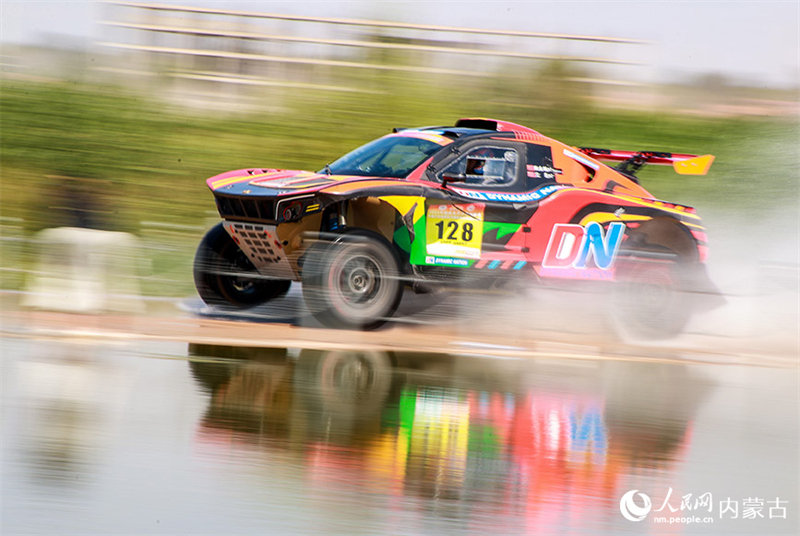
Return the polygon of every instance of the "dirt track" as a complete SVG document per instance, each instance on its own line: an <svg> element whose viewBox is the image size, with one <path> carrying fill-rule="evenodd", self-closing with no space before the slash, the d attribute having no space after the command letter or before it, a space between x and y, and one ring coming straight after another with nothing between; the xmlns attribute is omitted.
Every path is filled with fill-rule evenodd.
<svg viewBox="0 0 800 536"><path fill-rule="evenodd" d="M524 319L513 307L513 303L503 304L503 312L489 308L486 320L476 324L470 315L436 323L426 321L393 323L378 331L366 332L325 329L311 322L263 317L255 314L232 318L201 311L192 301L159 304L143 314L83 314L25 309L17 306L15 297L4 294L0 328L4 336L47 338L64 338L155 341L178 341L236 346L256 346L322 349L351 348L434 353L487 355L501 357L588 359L676 362L701 362L721 364L749 364L763 366L795 367L798 363L796 334L784 333L782 338L769 333L732 335L694 331L666 341L624 341L602 329L552 329L552 325L563 326L565 318L578 325L582 319L573 310L570 317L554 318L559 313L549 310L551 327L536 318L537 329L530 327L528 310Z"/></svg>

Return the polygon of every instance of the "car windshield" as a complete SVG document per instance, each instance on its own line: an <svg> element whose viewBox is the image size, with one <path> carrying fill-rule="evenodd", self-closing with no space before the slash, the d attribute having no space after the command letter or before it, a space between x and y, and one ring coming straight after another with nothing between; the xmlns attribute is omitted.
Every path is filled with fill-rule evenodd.
<svg viewBox="0 0 800 536"><path fill-rule="evenodd" d="M371 142L343 156L319 172L341 175L376 176L399 178L406 176L440 148L439 144L420 138L408 136L396 136L390 135Z"/></svg>

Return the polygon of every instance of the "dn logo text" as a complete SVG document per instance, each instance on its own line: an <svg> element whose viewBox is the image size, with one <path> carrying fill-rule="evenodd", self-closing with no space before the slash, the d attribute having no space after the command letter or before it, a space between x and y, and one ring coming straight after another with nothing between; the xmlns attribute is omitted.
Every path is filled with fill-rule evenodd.
<svg viewBox="0 0 800 536"><path fill-rule="evenodd" d="M625 224L620 222L613 222L608 225L608 233L604 233L603 227L597 222L591 222L585 227L575 224L556 224L553 228L543 260L542 265L546 268L572 268L585 269L590 259L594 260L594 265L602 270L609 270L613 265L620 247L626 228Z"/></svg>

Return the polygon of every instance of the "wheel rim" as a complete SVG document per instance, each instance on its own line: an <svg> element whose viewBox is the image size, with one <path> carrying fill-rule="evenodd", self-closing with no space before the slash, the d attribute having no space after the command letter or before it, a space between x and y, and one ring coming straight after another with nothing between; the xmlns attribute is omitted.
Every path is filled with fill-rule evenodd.
<svg viewBox="0 0 800 536"><path fill-rule="evenodd" d="M351 306L357 307L362 306L367 307L380 295L384 273L380 266L373 257L366 255L358 255L347 260L343 265L335 278L335 291Z"/></svg>
<svg viewBox="0 0 800 536"><path fill-rule="evenodd" d="M329 263L330 269L327 275L327 296L325 300L336 314L347 322L358 324L379 320L391 314L395 300L397 284L391 265L394 261L377 247L370 244L348 244L337 251Z"/></svg>

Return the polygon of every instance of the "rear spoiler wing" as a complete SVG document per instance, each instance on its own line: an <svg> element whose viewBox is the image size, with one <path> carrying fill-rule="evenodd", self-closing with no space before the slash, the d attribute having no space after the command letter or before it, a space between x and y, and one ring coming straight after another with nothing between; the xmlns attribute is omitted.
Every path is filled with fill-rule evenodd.
<svg viewBox="0 0 800 536"><path fill-rule="evenodd" d="M698 155L645 151L636 152L580 147L580 152L597 160L620 163L614 168L623 173L632 176L645 164L666 165L672 165L677 174L692 175L706 175L715 157L711 155L696 156Z"/></svg>

